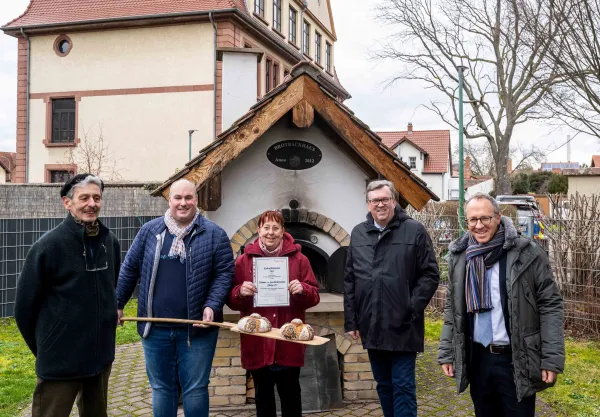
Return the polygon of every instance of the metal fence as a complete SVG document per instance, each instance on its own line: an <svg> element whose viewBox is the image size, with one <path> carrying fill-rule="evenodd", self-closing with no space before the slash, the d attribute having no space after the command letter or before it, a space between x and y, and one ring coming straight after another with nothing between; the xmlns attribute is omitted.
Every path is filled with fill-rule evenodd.
<svg viewBox="0 0 600 417"><path fill-rule="evenodd" d="M63 221L64 217L56 218L22 219L0 219L0 317L13 317L16 292L17 280L30 247L45 233L53 228ZM137 233L143 224L157 217L155 216L129 216L125 217L105 217L100 219L119 238L123 259Z"/></svg>
<svg viewBox="0 0 600 417"><path fill-rule="evenodd" d="M536 220L535 228L528 222L530 230L536 230L536 236L542 239L535 239L547 252L552 270L563 296L565 309L565 326L567 330L577 335L600 339L600 221L593 219L580 219L544 218ZM33 243L63 220L63 217L31 219L0 219L0 318L13 316L17 279L28 251ZM446 256L448 244L459 236L458 216L439 215L425 212L411 214L424 224L430 234L439 263L441 274L440 287L431 303L431 308L438 311L443 311L448 278ZM123 258L135 236L143 224L158 216L122 216L120 217L105 217L101 220L116 234L120 241ZM515 223L524 234L527 230L526 223L515 218Z"/></svg>

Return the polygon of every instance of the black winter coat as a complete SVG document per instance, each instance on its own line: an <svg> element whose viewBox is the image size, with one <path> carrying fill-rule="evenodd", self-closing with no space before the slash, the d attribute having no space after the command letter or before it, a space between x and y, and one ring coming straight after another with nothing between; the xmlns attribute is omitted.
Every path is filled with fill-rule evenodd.
<svg viewBox="0 0 600 417"><path fill-rule="evenodd" d="M422 352L424 348L424 310L435 293L439 283L439 271L430 238L423 225L408 216L398 205L392 219L381 233L375 226L370 212L365 222L359 224L352 230L350 246L347 253L344 284L345 331L360 330L363 348L407 352Z"/></svg>
<svg viewBox="0 0 600 417"><path fill-rule="evenodd" d="M100 224L99 242L92 258L84 243L84 228L75 222L70 214L61 224L41 237L29 250L18 282L15 306L15 317L17 325L25 341L36 358L36 373L40 378L49 380L74 379L97 375L113 362L115 354L115 342L117 318L117 308L115 288L120 266L120 246L116 236Z"/></svg>

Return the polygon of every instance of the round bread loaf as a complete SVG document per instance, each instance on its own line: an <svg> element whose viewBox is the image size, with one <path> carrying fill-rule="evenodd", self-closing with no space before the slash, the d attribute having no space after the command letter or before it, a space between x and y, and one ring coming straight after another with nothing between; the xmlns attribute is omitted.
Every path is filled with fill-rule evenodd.
<svg viewBox="0 0 600 417"><path fill-rule="evenodd" d="M302 322L300 319L295 319L288 323L284 324L280 329L281 335L284 338L290 340L308 341L314 339L314 332L311 326Z"/></svg>
<svg viewBox="0 0 600 417"><path fill-rule="evenodd" d="M263 317L256 313L254 313L249 316L244 317L239 320L237 325L239 330L248 333L262 333L269 332L272 328L272 324L267 318Z"/></svg>

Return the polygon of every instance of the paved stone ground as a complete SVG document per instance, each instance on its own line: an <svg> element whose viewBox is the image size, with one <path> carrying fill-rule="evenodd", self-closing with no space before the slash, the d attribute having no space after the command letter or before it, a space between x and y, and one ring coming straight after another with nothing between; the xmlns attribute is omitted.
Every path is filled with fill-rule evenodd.
<svg viewBox="0 0 600 417"><path fill-rule="evenodd" d="M109 387L109 416L122 417L152 416L151 401L151 391L146 377L143 351L140 343L118 346L116 360L113 366ZM419 356L417 362L417 387L419 417L435 417L453 416L458 417L473 416L473 410L468 393L456 396L454 380L444 377L436 361L436 350L434 346L427 346L424 354ZM306 417L377 416L382 416L382 411L378 403L372 402L348 403L345 408L323 413L307 414ZM211 409L211 417L250 417L255 415L253 405L239 408L219 409ZM536 415L542 417L555 417L556 413L549 406L538 399ZM22 417L30 417L29 410ZM179 415L183 416L184 411L180 410ZM75 411L70 415L77 416Z"/></svg>

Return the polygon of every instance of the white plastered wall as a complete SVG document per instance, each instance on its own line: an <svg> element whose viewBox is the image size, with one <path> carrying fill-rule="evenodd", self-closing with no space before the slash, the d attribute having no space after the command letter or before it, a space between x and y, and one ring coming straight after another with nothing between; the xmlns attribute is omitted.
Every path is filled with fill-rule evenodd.
<svg viewBox="0 0 600 417"><path fill-rule="evenodd" d="M130 29L67 33L72 42L72 49L66 57L60 57L54 52L53 45L57 35L37 36L31 37L31 78L30 93L36 93L109 89L123 89L147 87L213 84L213 37L213 30L211 24L189 24L185 25Z"/></svg>
<svg viewBox="0 0 600 417"><path fill-rule="evenodd" d="M97 143L101 132L108 153L104 160L105 170L100 173L108 179L131 181L163 181L176 172L176 168L182 168L188 160L189 139L188 129L197 129L192 138L192 157L211 142L213 117L212 105L213 91L161 94L127 95L99 97L83 97L79 103L79 124L78 135L82 142ZM84 156L83 146L72 148L48 148L43 144L46 106L41 100L31 100L30 166L30 182L44 182L44 164L70 163L69 158L79 162ZM71 149L74 154L74 159L69 154Z"/></svg>
<svg viewBox="0 0 600 417"><path fill-rule="evenodd" d="M208 218L223 227L230 238L244 223L267 210L287 207L290 200L296 199L302 207L331 218L349 233L353 227L364 220L367 212L366 196L365 192L368 176L353 161L344 154L315 126L308 129L295 129L287 127L288 121L284 118L266 132L263 136L223 170L221 180L221 192L222 204L218 210L206 213ZM269 162L266 156L267 149L273 144L283 140L302 140L316 145L322 151L322 161L310 169L295 171L279 168Z"/></svg>
<svg viewBox="0 0 600 417"><path fill-rule="evenodd" d="M568 176L568 194L571 195L578 193L583 195L600 194L600 178L599 174L594 176Z"/></svg>
<svg viewBox="0 0 600 417"><path fill-rule="evenodd" d="M444 181L443 174L439 174L435 173L436 174L423 174L420 176L427 184L428 188L432 191L442 200L444 199L443 189Z"/></svg>
<svg viewBox="0 0 600 417"><path fill-rule="evenodd" d="M247 112L249 108L257 102L257 90L256 86L257 78L257 56L253 53L223 53L222 88L223 111L222 122L222 131L227 130L236 120Z"/></svg>
<svg viewBox="0 0 600 417"><path fill-rule="evenodd" d="M212 141L214 117L213 66L213 30L211 24L190 24L149 28L77 33L67 33L74 45L67 57L60 57L53 51L54 36L32 37L31 66L31 93L82 92L105 90L184 86L207 86L207 91L180 92L83 96L78 104L78 139L96 141L101 131L109 154L106 161L107 170L100 173L116 180L135 181L164 181L188 161L188 130L193 129L192 157ZM29 182L43 182L45 173L44 165L69 163L71 159L81 160L82 147L70 148L50 148L43 144L46 134L46 105L41 98L32 98L30 102ZM72 150L76 154L74 159L69 154Z"/></svg>

